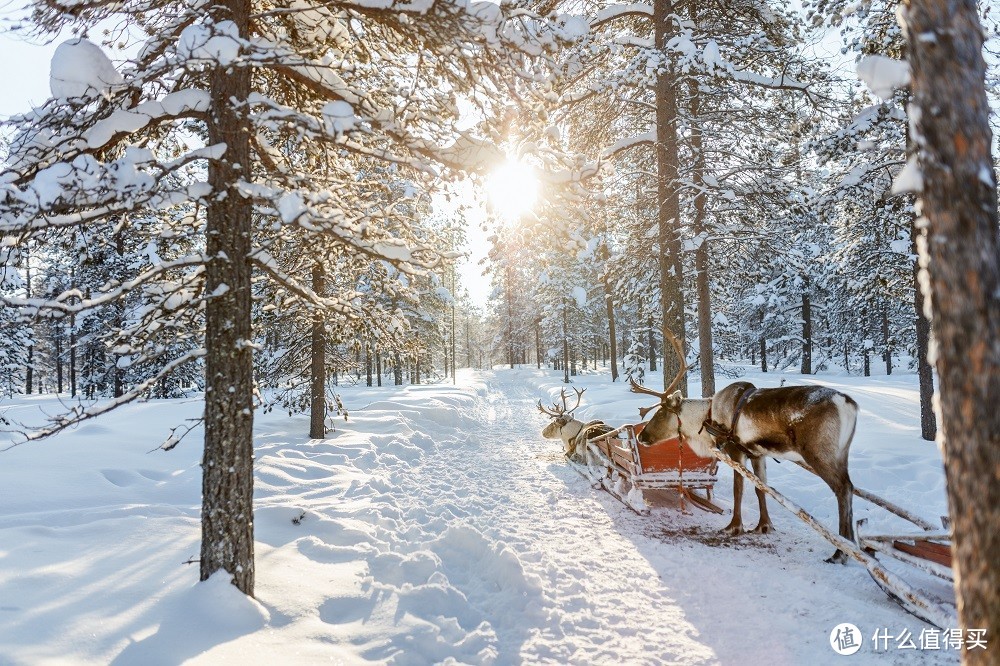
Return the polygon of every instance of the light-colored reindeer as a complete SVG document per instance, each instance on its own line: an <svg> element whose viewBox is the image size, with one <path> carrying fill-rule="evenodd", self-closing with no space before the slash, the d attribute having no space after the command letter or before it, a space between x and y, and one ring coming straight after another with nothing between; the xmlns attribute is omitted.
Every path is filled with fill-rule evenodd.
<svg viewBox="0 0 1000 666"><path fill-rule="evenodd" d="M585 389L573 389L576 395L576 403L570 408L567 404L568 396L564 388L560 393L562 404L554 403L549 409L543 406L540 399L537 405L539 411L553 419L543 430L542 437L549 439L562 439L564 446L564 452L567 457L582 453L581 447L585 447L587 438L591 436L609 432L613 429L599 420L592 421L585 423L576 419L572 413L579 407Z"/></svg>
<svg viewBox="0 0 1000 666"><path fill-rule="evenodd" d="M855 401L846 395L830 388L818 386L785 386L777 388L759 389L749 382L735 382L707 399L684 399L679 391L674 391L687 369L681 344L668 332L670 340L679 358L681 367L673 382L662 392L649 389L632 382L631 391L658 397L659 405L639 410L642 416L653 409L659 408L637 438L646 446L664 439L679 436L699 455L711 457L713 448L720 448L741 465L749 456L755 474L766 483L766 458L787 459L801 464L824 480L838 499L839 534L853 542L853 487L848 470L849 449L855 431L858 407ZM743 477L734 471L734 504L732 521L723 529L731 534L743 532L741 509ZM754 531L765 533L774 530L767 511L764 491L756 489L761 518ZM838 549L827 561L846 563L847 555Z"/></svg>

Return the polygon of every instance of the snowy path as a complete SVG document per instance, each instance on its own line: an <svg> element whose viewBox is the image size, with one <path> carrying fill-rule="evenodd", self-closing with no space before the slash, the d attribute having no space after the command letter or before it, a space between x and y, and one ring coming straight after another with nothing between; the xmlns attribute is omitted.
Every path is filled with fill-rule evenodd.
<svg viewBox="0 0 1000 666"><path fill-rule="evenodd" d="M344 389L352 418L327 440L305 440L306 418L274 413L257 416L256 436L257 603L248 600L226 584L198 584L196 568L179 564L197 553L199 486L197 433L169 454L144 454L161 440L167 423L196 414L198 401L153 402L126 407L115 419L65 434L53 447L17 448L0 461L0 621L0 664L309 664L321 662L423 664L827 664L841 659L828 646L829 631L840 622L853 622L869 637L877 627L918 636L924 626L884 597L860 567L826 565L830 546L776 506L771 511L778 533L727 540L716 534L729 518L662 507L643 519L595 489L564 463L559 444L538 435L546 422L533 405L560 384L551 372L521 369L462 374L460 384ZM865 484L878 490L889 478L913 486L932 471L924 460L889 468L883 448L905 446L905 438L884 446L880 418L894 413L870 407L853 459ZM576 379L591 389L581 415L620 422L635 412L636 399L596 374ZM830 524L836 511L832 495L801 471L780 465L771 480ZM956 651L875 651L865 645L863 663L957 663ZM875 385L871 394L898 409L905 423L908 397ZM722 504L731 496L730 476L724 473L716 492ZM756 513L747 499L744 519L752 526ZM858 518L869 510L856 503Z"/></svg>
<svg viewBox="0 0 1000 666"><path fill-rule="evenodd" d="M565 464L556 443L538 440L540 420L532 415L536 398L523 383L503 383L494 377L488 384L488 393L477 402L476 420L484 424L481 433L457 434L453 443L442 443L436 455L418 470L416 487L422 491L419 503L438 511L467 512L471 534L481 534L490 541L505 544L520 560L525 571L513 591L528 590L527 609L537 625L527 630L521 617L507 615L511 609L501 597L512 581L493 580L501 592L481 594L474 601L498 633L499 655L504 662L553 660L562 663L628 662L637 664L658 654L668 661L681 660L691 664L711 656L711 650L696 647L691 640L692 629L647 560L618 531L621 527L593 497L588 485ZM652 614L658 621L644 626ZM463 489L459 498L451 489Z"/></svg>
<svg viewBox="0 0 1000 666"><path fill-rule="evenodd" d="M319 561L339 561L361 553L367 566L359 571L366 599L336 596L320 603L324 620L359 646L363 658L420 664L451 658L470 663L651 664L682 663L796 664L836 657L828 646L829 629L844 621L918 634L923 625L901 611L875 587L861 567L832 566L821 562L831 548L795 520L773 509L779 534L720 541L715 533L729 518L698 513L687 517L669 506L641 519L589 484L564 463L557 443L539 438L545 421L534 408L541 379L529 370L485 374L475 396L438 387L410 387L404 394L368 407L399 414L394 423L366 424L361 411L353 416L359 429L382 432L354 465L377 476L355 481L336 502L307 508L338 527L358 526L358 518L376 524L376 532L350 536L321 529L296 544ZM907 663L954 663L954 653L906 654ZM892 664L900 655L888 651L868 658ZM343 505L343 496L367 503L361 506ZM332 439L320 446L335 449L344 443ZM719 489L723 499L728 493L726 476ZM756 520L748 506L746 521Z"/></svg>

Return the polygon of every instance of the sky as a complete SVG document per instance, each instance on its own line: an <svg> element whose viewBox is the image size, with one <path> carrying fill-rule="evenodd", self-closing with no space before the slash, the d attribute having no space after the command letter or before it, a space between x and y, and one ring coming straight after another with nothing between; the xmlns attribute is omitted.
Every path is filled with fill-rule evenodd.
<svg viewBox="0 0 1000 666"><path fill-rule="evenodd" d="M0 34L0 61L2 68L3 93L0 97L0 117L6 117L29 110L34 105L43 103L49 96L48 76L49 72L49 64L55 45L36 45L13 38L8 33Z"/></svg>

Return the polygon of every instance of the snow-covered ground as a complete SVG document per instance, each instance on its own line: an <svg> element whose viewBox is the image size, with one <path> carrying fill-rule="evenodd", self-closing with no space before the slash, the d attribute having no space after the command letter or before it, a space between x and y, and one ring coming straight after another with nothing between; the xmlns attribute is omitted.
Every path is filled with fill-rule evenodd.
<svg viewBox="0 0 1000 666"><path fill-rule="evenodd" d="M326 441L309 440L307 417L258 413L256 431L256 602L243 597L220 576L198 584L197 558L200 533L200 431L169 452L146 453L165 439L168 428L200 413L198 400L156 401L133 405L47 442L18 446L0 454L0 664L269 664L352 663L823 664L846 660L830 649L830 631L843 621L858 625L866 642L853 659L858 663L956 663L957 650L904 650L894 638L876 652L870 638L877 629L918 638L929 626L906 614L876 587L862 567L825 564L832 547L772 502L776 534L720 538L716 532L729 518L660 506L648 517L638 516L588 483L564 462L559 444L538 434L547 421L533 404L558 395L560 372L523 368L460 373L458 386L346 387L340 392L351 415ZM884 496L932 520L945 512L943 473L937 447L919 439L915 377L822 376L816 380L850 393L863 409L850 460L854 484ZM620 423L636 419L636 408L649 403L600 372L577 377L574 385L588 388L579 416ZM829 525L836 525L835 499L822 482L791 464L769 464L770 482ZM8 417L56 409L52 396L0 403ZM860 499L855 501L855 517L869 516L873 531L906 526ZM731 476L726 469L716 490L720 503L731 507ZM747 372L758 386L776 386L784 375ZM745 523L755 525L756 505L748 492Z"/></svg>

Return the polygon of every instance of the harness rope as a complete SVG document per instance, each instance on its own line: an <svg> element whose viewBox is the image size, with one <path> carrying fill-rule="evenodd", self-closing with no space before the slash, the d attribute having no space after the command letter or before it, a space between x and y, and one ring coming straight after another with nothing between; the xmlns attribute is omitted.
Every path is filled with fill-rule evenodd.
<svg viewBox="0 0 1000 666"><path fill-rule="evenodd" d="M751 453L736 436L735 432L738 420L743 408L757 389L751 386L742 393L736 405L731 424L729 428L713 420L710 405L708 414L702 424L699 434L705 429L715 440L717 449L722 449L727 443L735 446L748 456L753 457Z"/></svg>

